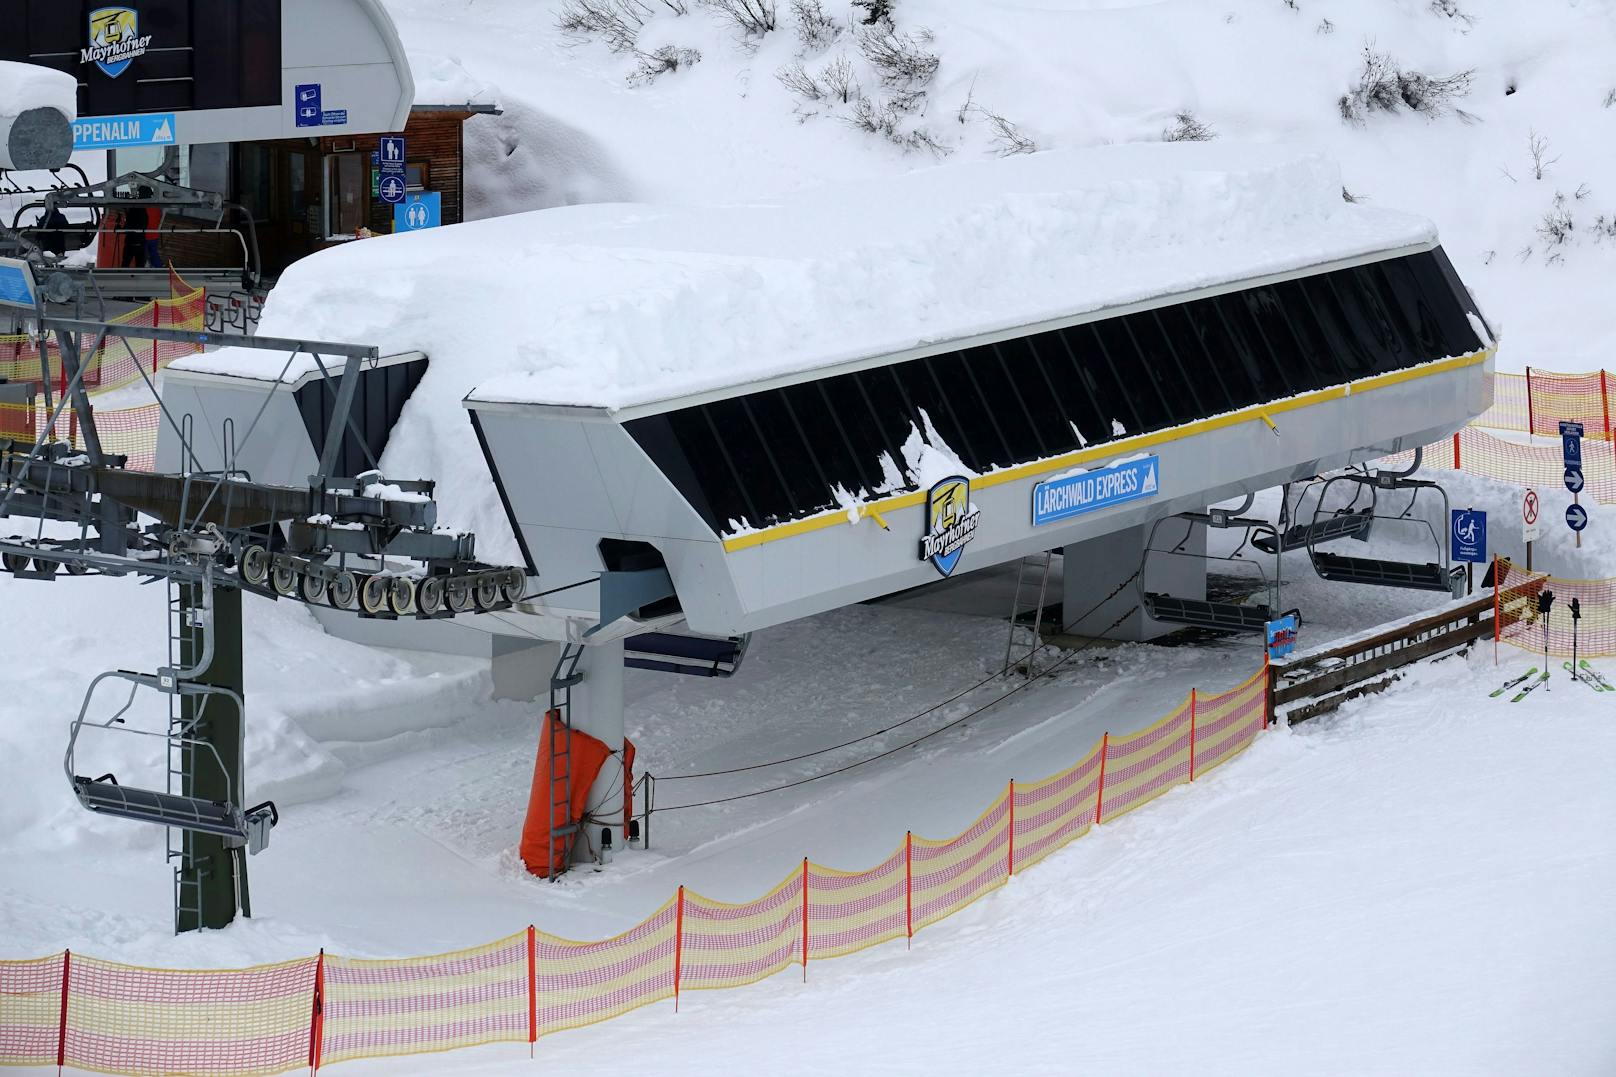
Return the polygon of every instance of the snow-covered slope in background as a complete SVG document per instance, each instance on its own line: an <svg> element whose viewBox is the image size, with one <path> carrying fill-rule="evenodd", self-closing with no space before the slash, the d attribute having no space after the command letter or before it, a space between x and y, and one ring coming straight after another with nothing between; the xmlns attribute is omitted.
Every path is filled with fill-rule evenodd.
<svg viewBox="0 0 1616 1077"><path fill-rule="evenodd" d="M1420 0L1042 0L898 0L897 30L915 37L928 30L940 65L903 129L930 132L950 163L980 160L1007 148L990 116L1001 116L1043 150L1160 140L1186 110L1222 140L1298 142L1323 149L1342 163L1345 190L1375 206L1407 210L1434 218L1462 275L1505 333L1502 366L1576 370L1595 365L1616 323L1602 283L1616 267L1616 112L1616 5L1610 0L1461 0L1437 5ZM711 203L837 180L858 181L935 163L931 150L905 150L850 124L847 105L804 100L785 89L776 73L800 61L812 76L845 54L870 99L892 98L858 54L845 3L824 4L845 30L825 48L805 52L784 1L778 31L746 41L699 5L677 18L657 4L640 37L641 52L667 45L698 50L702 61L642 84L635 57L557 28L554 6L499 0L386 0L413 56L453 56L496 86L507 115L468 126L474 208L485 214L604 199ZM1473 71L1469 91L1441 115L1373 112L1359 125L1343 120L1337 101L1358 84L1368 45L1410 71L1438 77ZM1573 219L1563 243L1539 233L1558 207ZM1545 139L1540 178L1528 145Z"/></svg>

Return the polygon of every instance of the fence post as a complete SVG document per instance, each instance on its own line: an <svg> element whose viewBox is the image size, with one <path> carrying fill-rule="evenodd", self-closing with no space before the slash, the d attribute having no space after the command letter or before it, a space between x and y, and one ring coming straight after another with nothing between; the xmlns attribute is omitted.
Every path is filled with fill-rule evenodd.
<svg viewBox="0 0 1616 1077"><path fill-rule="evenodd" d="M64 950L59 1019L59 1032L57 1062L59 1075L65 1064L65 1051L70 980L71 950Z"/></svg>
<svg viewBox="0 0 1616 1077"><path fill-rule="evenodd" d="M533 1057L537 1029L536 1022L536 930L534 925L530 925L527 931L528 993L528 1011L530 1058Z"/></svg>
<svg viewBox="0 0 1616 1077"><path fill-rule="evenodd" d="M684 915L685 895L685 889L682 884L678 889L677 895L676 918L676 930L674 964L674 980L675 1012L679 1011L679 1002L682 965L682 927Z"/></svg>
<svg viewBox="0 0 1616 1077"><path fill-rule="evenodd" d="M1275 708L1275 675L1272 664L1272 653L1265 649L1265 661L1263 674L1264 680L1264 706L1262 730L1267 731L1273 719Z"/></svg>
<svg viewBox="0 0 1616 1077"><path fill-rule="evenodd" d="M309 1058L309 1063L312 1073L317 1073L320 1065L323 1048L323 982L324 952L323 947L318 954L312 1001Z"/></svg>
<svg viewBox="0 0 1616 1077"><path fill-rule="evenodd" d="M1461 465L1460 436L1459 432L1455 432L1453 436L1453 468L1456 472L1462 470Z"/></svg>
<svg viewBox="0 0 1616 1077"><path fill-rule="evenodd" d="M1015 793L1015 781L1011 778L1007 794L1008 812L1008 851L1007 878L1014 876L1014 863Z"/></svg>
<svg viewBox="0 0 1616 1077"><path fill-rule="evenodd" d="M1190 716L1189 777L1190 782L1194 782L1195 772L1195 752L1197 709L1197 689L1192 688L1190 696Z"/></svg>
<svg viewBox="0 0 1616 1077"><path fill-rule="evenodd" d="M1601 397L1602 401L1604 426L1607 441L1609 441L1611 433L1609 399L1607 381L1607 372L1602 368L1600 372Z"/></svg>
<svg viewBox="0 0 1616 1077"><path fill-rule="evenodd" d="M1501 560L1496 553L1493 562L1494 600L1493 606L1494 618L1494 646L1495 668L1499 663L1499 644L1501 636L1501 621L1500 617L1501 607L1500 593L1501 573Z"/></svg>
<svg viewBox="0 0 1616 1077"><path fill-rule="evenodd" d="M1533 399L1531 366L1526 366L1525 371L1527 404L1528 412L1528 429L1529 441L1535 434L1535 413Z"/></svg>
<svg viewBox="0 0 1616 1077"><path fill-rule="evenodd" d="M905 896L906 930L908 941L908 949L912 949L913 930L912 913L912 831L906 832L905 847Z"/></svg>
<svg viewBox="0 0 1616 1077"><path fill-rule="evenodd" d="M802 863L802 910L801 914L802 924L802 972L803 982L806 983L806 969L808 957L809 937L809 903L808 890L809 862L805 856Z"/></svg>
<svg viewBox="0 0 1616 1077"><path fill-rule="evenodd" d="M1102 818L1104 784L1109 735L1108 730L1103 737L1101 749L1101 760L1097 794L1095 818L1095 825L1099 825Z"/></svg>

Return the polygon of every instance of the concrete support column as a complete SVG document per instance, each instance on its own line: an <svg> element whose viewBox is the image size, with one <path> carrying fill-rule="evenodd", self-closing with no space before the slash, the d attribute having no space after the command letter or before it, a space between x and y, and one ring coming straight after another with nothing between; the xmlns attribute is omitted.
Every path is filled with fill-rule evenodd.
<svg viewBox="0 0 1616 1077"><path fill-rule="evenodd" d="M601 827L610 824L615 831L613 845L619 852L624 846L626 821L622 820L623 786L624 775L621 755L625 734L624 709L624 643L619 639L585 646L578 668L584 679L572 689L572 723L575 731L586 733L602 742L614 755L608 759L591 787L588 803L591 814L604 821L589 826L588 840L575 843L574 862L590 860L589 848L599 848Z"/></svg>
<svg viewBox="0 0 1616 1077"><path fill-rule="evenodd" d="M490 636L493 699L526 702L537 702L541 708L548 706L550 682L562 649L559 643L504 636Z"/></svg>
<svg viewBox="0 0 1616 1077"><path fill-rule="evenodd" d="M1153 552L1139 580L1133 582L1095 608L1098 603L1139 569L1151 527L1147 525L1118 531L1064 548L1064 631L1073 635L1137 642L1158 638L1181 627L1149 619L1138 606L1143 592L1166 593L1185 598L1204 599L1206 595L1206 527L1171 517L1156 527L1154 546L1159 551L1180 550L1179 554Z"/></svg>

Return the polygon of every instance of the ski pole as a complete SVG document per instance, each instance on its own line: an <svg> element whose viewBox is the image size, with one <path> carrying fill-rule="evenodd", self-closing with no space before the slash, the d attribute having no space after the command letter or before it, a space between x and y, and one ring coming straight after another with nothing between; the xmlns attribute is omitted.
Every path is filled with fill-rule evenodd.
<svg viewBox="0 0 1616 1077"><path fill-rule="evenodd" d="M1573 622L1573 652L1571 664L1574 677L1580 677L1578 658L1578 631L1581 614L1579 598L1574 597L1570 600L1569 607Z"/></svg>
<svg viewBox="0 0 1616 1077"><path fill-rule="evenodd" d="M1538 609L1543 621L1544 641L1545 680L1551 675L1551 669L1549 661L1550 647L1550 619L1551 611L1555 601L1555 594L1551 591L1546 589L1538 596Z"/></svg>

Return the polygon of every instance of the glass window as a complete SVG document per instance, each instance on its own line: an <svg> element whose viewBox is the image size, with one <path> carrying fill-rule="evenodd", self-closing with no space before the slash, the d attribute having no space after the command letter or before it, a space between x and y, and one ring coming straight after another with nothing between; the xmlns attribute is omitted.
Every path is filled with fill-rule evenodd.
<svg viewBox="0 0 1616 1077"><path fill-rule="evenodd" d="M163 171L167 162L168 149L160 146L148 146L113 150L113 176L119 176L135 173L154 175Z"/></svg>
<svg viewBox="0 0 1616 1077"><path fill-rule="evenodd" d="M268 147L252 144L243 144L237 147L237 175L235 189L235 200L239 201L253 220L266 221L271 217L271 168L272 158Z"/></svg>
<svg viewBox="0 0 1616 1077"><path fill-rule="evenodd" d="M417 192L427 190L430 180L430 167L427 161L411 161L406 164L406 183L408 191Z"/></svg>
<svg viewBox="0 0 1616 1077"><path fill-rule="evenodd" d="M364 163L359 153L348 153L326 157L325 162L325 194L327 233L329 238L352 237L365 223L366 196Z"/></svg>
<svg viewBox="0 0 1616 1077"><path fill-rule="evenodd" d="M181 159L181 185L196 190L217 193L227 198L231 196L229 180L229 144L197 144L182 148Z"/></svg>

